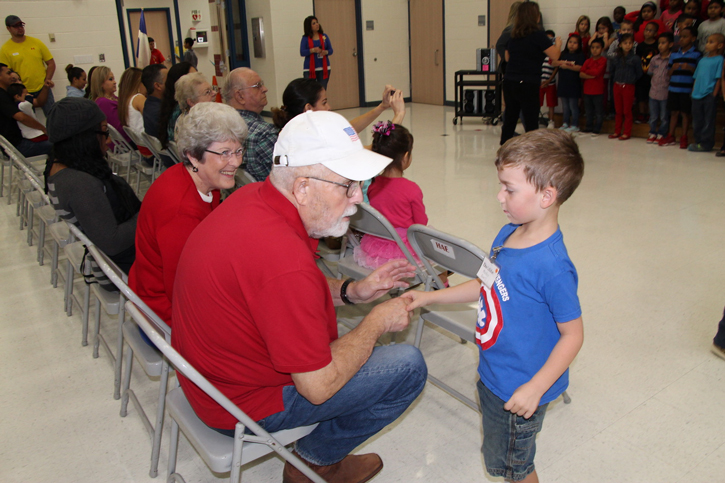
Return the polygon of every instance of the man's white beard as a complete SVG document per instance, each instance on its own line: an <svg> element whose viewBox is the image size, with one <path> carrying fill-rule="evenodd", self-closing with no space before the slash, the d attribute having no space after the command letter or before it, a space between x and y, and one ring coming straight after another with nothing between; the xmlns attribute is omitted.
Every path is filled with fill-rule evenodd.
<svg viewBox="0 0 725 483"><path fill-rule="evenodd" d="M354 215L357 211L357 205L353 205L344 212L342 217L331 227L316 227L311 230L310 236L314 238L335 237L343 236L347 232L350 221L343 218Z"/></svg>

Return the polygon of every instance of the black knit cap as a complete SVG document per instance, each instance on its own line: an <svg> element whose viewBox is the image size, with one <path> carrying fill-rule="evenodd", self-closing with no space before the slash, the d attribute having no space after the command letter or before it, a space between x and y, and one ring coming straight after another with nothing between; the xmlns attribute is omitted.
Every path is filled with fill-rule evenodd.
<svg viewBox="0 0 725 483"><path fill-rule="evenodd" d="M107 120L104 114L95 102L85 98L71 97L66 97L55 103L48 116L47 121L47 129L50 143L55 143L62 141L87 130L98 127L102 121Z"/></svg>

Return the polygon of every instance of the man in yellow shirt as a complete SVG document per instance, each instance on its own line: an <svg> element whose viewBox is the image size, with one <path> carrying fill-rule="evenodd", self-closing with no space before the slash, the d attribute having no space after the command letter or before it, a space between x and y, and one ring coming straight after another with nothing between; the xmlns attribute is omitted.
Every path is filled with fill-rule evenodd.
<svg viewBox="0 0 725 483"><path fill-rule="evenodd" d="M4 63L19 74L22 81L26 86L30 94L37 98L45 84L49 87L48 97L43 109L47 116L54 103L52 88L54 84L52 80L56 67L53 57L49 50L40 40L25 35L25 24L18 16L10 15L5 18L6 27L12 37L0 49L0 63Z"/></svg>

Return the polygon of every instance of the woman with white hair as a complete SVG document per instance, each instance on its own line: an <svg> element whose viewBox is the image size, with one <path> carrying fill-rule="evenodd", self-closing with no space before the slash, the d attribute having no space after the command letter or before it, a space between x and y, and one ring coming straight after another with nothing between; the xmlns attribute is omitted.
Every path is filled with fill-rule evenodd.
<svg viewBox="0 0 725 483"><path fill-rule="evenodd" d="M206 79L202 73L194 72L182 76L175 84L175 92L174 97L177 103L181 115L169 121L169 140L172 141L176 138L176 127L180 119L195 105L204 102L214 102L218 89L216 86L212 86Z"/></svg>
<svg viewBox="0 0 725 483"><path fill-rule="evenodd" d="M234 174L242 162L243 148L248 133L246 125L234 108L220 103L204 102L193 106L185 116L178 121L178 146L183 162L168 169L153 183L145 196L138 220L136 232L136 260L129 274L129 285L149 306L160 317L171 326L171 307L173 284L179 258L188 237L201 221L220 204L220 189L232 189L235 183Z"/></svg>

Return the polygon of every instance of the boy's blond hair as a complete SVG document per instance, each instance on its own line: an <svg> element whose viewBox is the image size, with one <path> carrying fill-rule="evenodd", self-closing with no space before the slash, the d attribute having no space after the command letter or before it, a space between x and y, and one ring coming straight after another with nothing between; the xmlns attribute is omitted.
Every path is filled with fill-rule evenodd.
<svg viewBox="0 0 725 483"><path fill-rule="evenodd" d="M508 141L498 150L495 162L496 167L500 171L507 167L516 167L521 166L528 182L534 186L538 192L551 186L557 190L557 205L560 205L568 199L579 185L584 174L584 163L577 144L570 134L558 130L546 129L539 129L513 138Z"/></svg>

